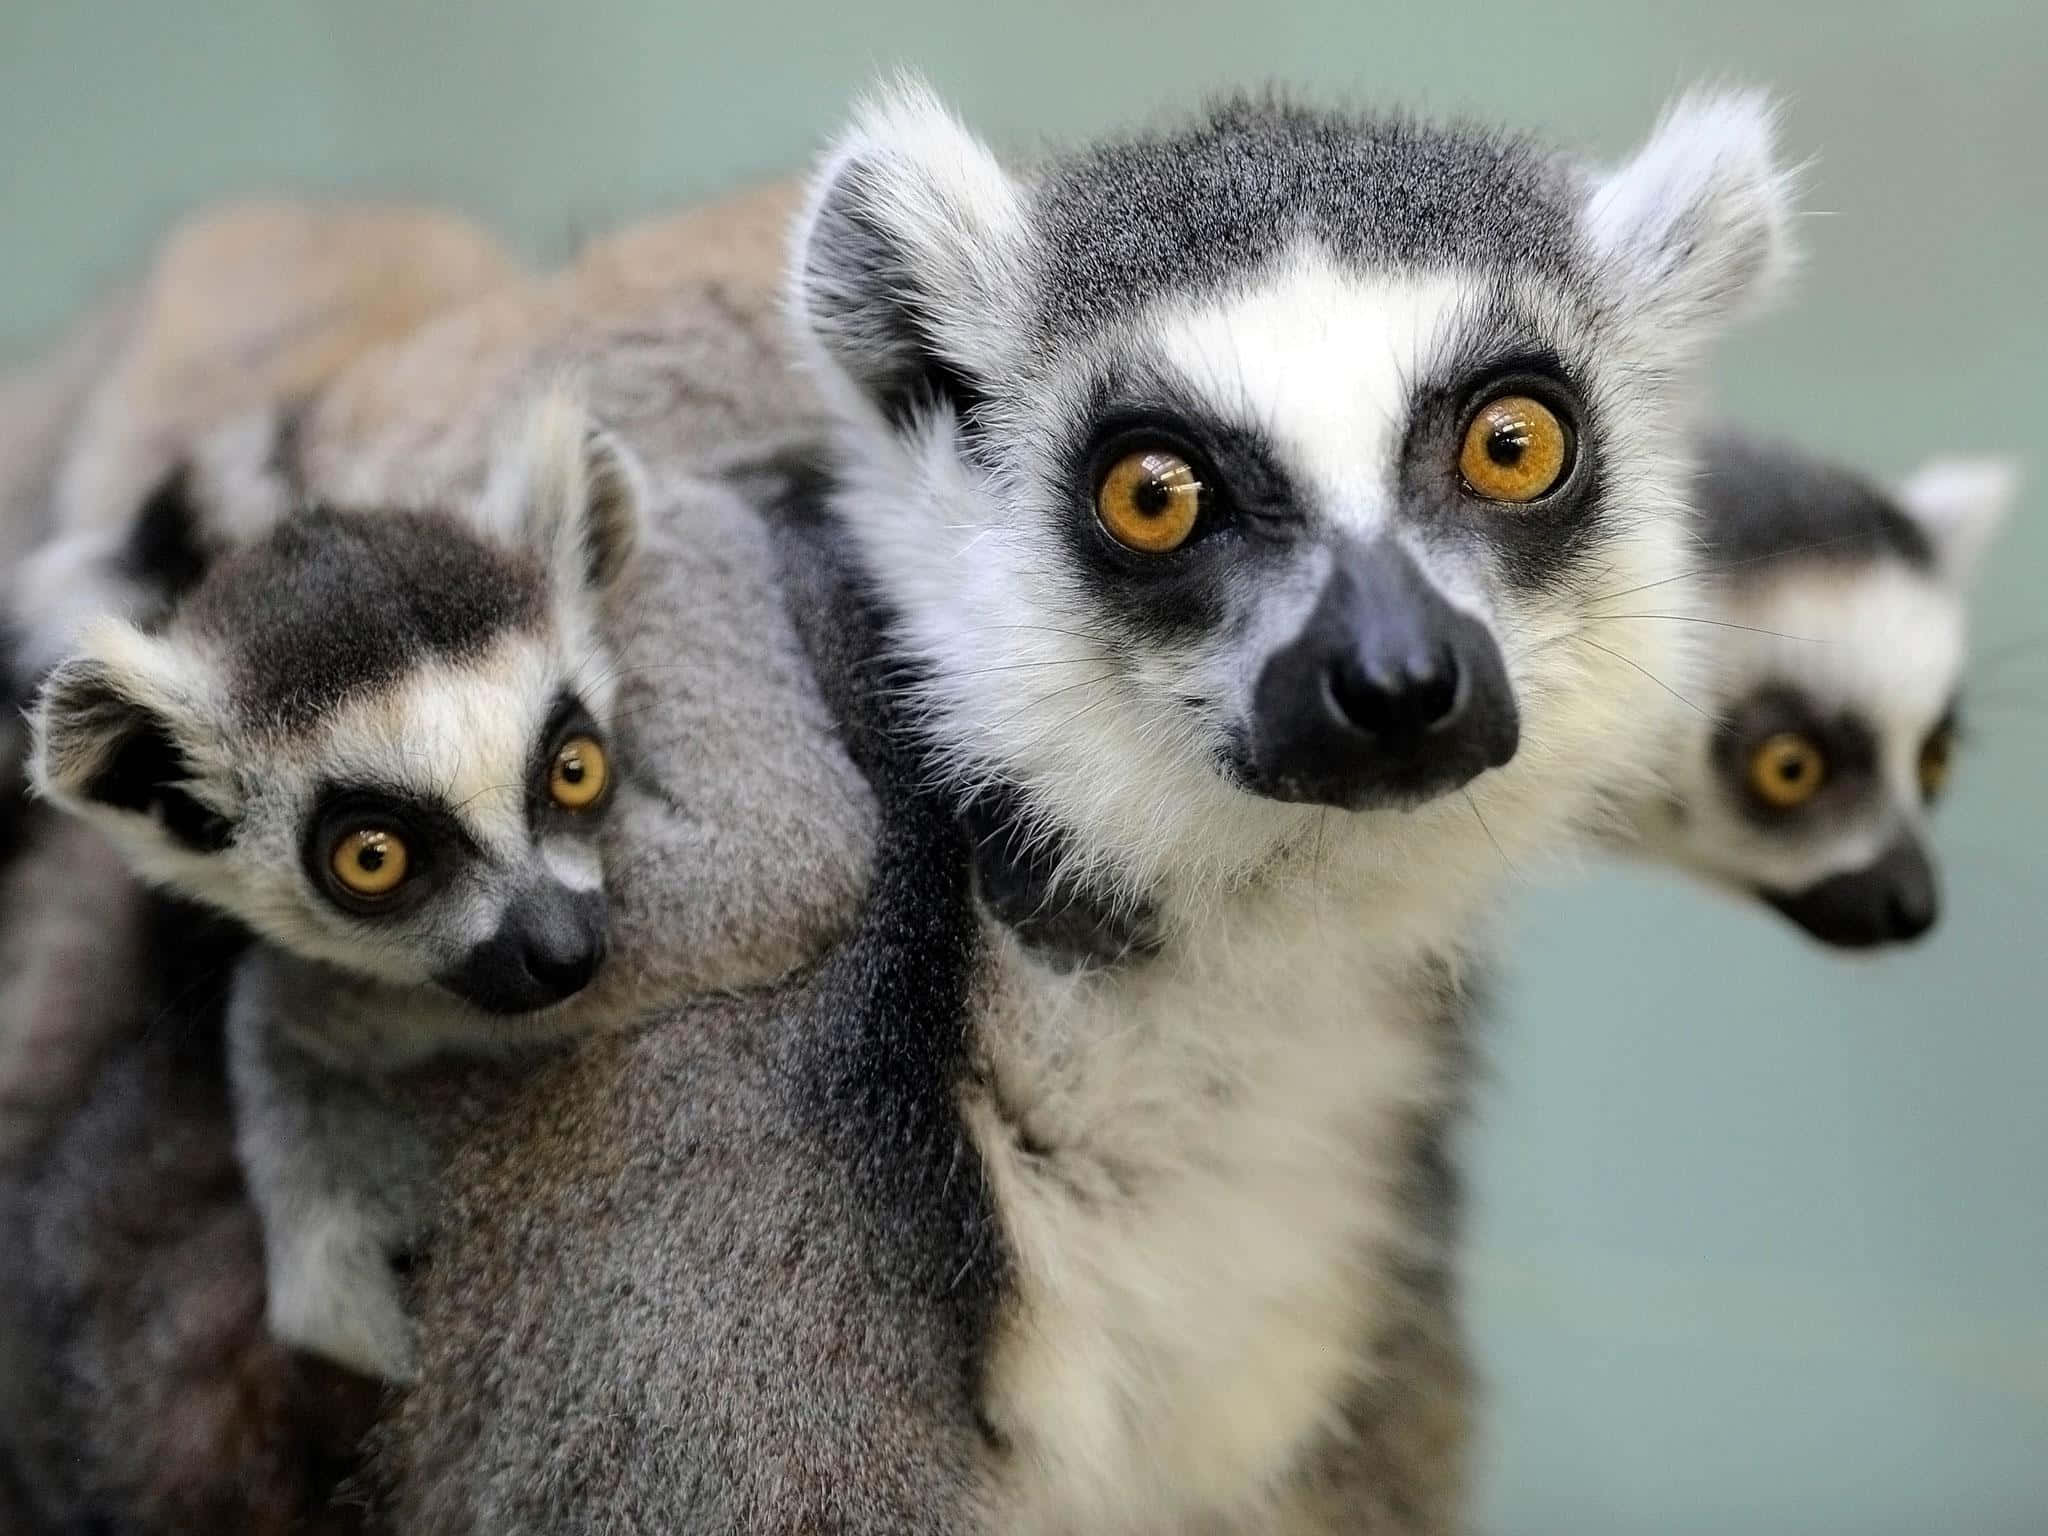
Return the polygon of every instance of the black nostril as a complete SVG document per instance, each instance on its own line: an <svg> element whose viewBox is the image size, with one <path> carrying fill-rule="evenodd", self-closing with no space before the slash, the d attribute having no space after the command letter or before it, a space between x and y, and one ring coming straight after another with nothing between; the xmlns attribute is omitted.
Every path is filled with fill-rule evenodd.
<svg viewBox="0 0 2048 1536"><path fill-rule="evenodd" d="M1411 656L1402 661L1383 665L1369 664L1355 654L1340 656L1328 666L1324 684L1332 706L1345 723L1365 734L1381 738L1419 735L1443 723L1456 712L1459 699L1459 672L1455 658L1447 650Z"/></svg>
<svg viewBox="0 0 2048 1536"><path fill-rule="evenodd" d="M601 947L594 942L584 941L566 945L554 944L538 937L527 942L522 957L525 968L533 979L565 996L579 990L589 982L601 958Z"/></svg>
<svg viewBox="0 0 2048 1536"><path fill-rule="evenodd" d="M1904 885L1893 888L1887 900L1886 911L1889 931L1897 939L1914 939L1925 933L1933 926L1936 915L1936 905L1931 889L1922 885Z"/></svg>

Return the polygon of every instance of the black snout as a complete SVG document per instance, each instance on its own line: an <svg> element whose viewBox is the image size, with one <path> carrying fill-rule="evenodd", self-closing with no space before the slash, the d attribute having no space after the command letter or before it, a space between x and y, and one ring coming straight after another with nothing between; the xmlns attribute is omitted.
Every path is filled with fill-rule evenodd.
<svg viewBox="0 0 2048 1536"><path fill-rule="evenodd" d="M1402 548L1389 544L1350 552L1341 559L1301 634L1267 660L1255 688L1246 779L1251 788L1277 798L1358 809L1381 804L1412 804L1455 789L1486 769L1508 763L1518 746L1518 712L1498 648L1483 623L1447 602Z"/></svg>
<svg viewBox="0 0 2048 1536"><path fill-rule="evenodd" d="M1767 901L1822 942L1841 947L1860 948L1915 940L1932 928L1939 913L1938 883L1931 863L1917 840L1907 835L1865 868L1833 876L1797 893L1763 892Z"/></svg>
<svg viewBox="0 0 2048 1536"><path fill-rule="evenodd" d="M460 966L438 979L445 988L488 1012L508 1014L529 1012L560 1002L581 990L592 978L605 955L606 905L600 892L573 892L552 883L518 897L507 910L495 935L469 953Z"/></svg>

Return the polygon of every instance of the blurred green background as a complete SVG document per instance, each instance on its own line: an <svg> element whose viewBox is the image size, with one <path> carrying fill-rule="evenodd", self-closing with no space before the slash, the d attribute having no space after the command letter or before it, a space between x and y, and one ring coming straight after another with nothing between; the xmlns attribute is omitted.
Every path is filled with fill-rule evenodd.
<svg viewBox="0 0 2048 1536"><path fill-rule="evenodd" d="M1618 0L1570 8L1104 1L1010 8L890 3L606 4L62 4L0 0L0 354L30 350L109 283L131 273L170 218L210 199L259 192L407 195L464 208L545 261L610 224L798 167L877 70L915 64L993 138L1017 151L1176 108L1216 85L1281 80L1327 98L1476 111L1606 154L1626 148L1674 88L1701 76L1764 83L1784 93L1789 153L1814 157L1802 230L1811 257L1795 301L1727 347L1717 389L1726 409L1893 476L1931 449L2031 451L2047 415L2048 4L1665 4ZM2037 594L2048 564L2042 473L1984 582L1978 640L1986 661L1958 790L1941 818L1950 905L1935 939L1911 954L1853 963L1820 952L1775 920L1648 876L1614 873L1525 902L1472 1158L1477 1194L1473 1313L1490 1387L1483 1464L1486 1533L2036 1533L2048 1530L2048 1049L2042 994L2048 938L2048 623Z"/></svg>

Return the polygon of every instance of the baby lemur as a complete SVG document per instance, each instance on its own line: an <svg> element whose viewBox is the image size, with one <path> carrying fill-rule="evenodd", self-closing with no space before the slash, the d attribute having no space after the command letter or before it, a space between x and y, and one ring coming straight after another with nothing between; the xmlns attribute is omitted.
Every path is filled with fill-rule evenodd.
<svg viewBox="0 0 2048 1536"><path fill-rule="evenodd" d="M624 448L563 399L543 404L469 516L440 511L304 509L216 562L154 632L102 618L43 688L33 715L35 784L44 795L101 828L145 879L228 912L259 938L232 975L228 1022L239 1153L264 1224L270 1326L284 1339L361 1371L404 1382L415 1373L416 1343L390 1268L427 1222L431 1146L386 1095L381 1075L445 1050L489 1050L569 1028L563 1004L590 983L606 953L607 920L599 829L615 796L608 743L618 682L598 625L600 600L624 570L637 538L640 472Z"/></svg>

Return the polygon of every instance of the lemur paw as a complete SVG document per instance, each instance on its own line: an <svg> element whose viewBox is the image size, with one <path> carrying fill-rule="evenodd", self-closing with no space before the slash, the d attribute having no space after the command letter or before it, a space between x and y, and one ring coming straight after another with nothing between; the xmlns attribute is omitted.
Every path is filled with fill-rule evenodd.
<svg viewBox="0 0 2048 1536"><path fill-rule="evenodd" d="M352 1370L400 1385L411 1385L419 1376L418 1330L404 1309L388 1255L370 1234L349 1222L336 1220L294 1242L270 1267L267 1321L273 1333L287 1345L311 1352Z"/></svg>

